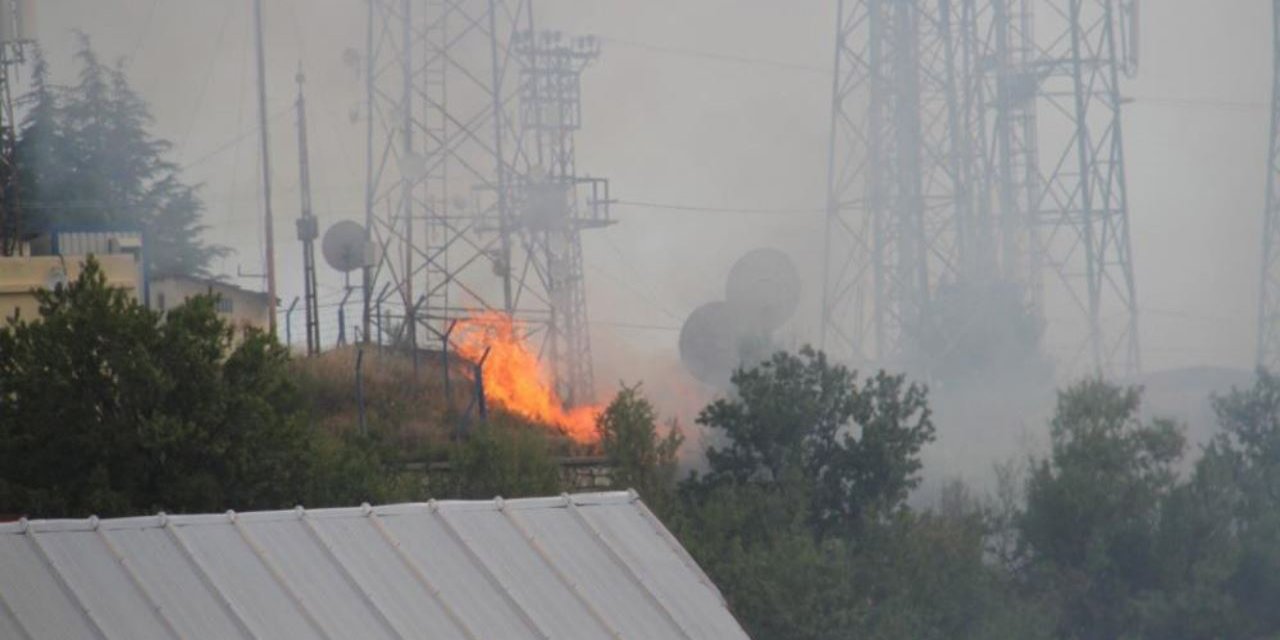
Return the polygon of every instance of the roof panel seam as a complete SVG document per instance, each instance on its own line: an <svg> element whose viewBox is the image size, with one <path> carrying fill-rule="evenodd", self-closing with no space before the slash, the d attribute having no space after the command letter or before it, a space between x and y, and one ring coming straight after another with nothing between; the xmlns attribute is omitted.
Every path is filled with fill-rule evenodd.
<svg viewBox="0 0 1280 640"><path fill-rule="evenodd" d="M575 582L569 579L552 560L547 552L523 523L508 509L501 509L504 519L510 523L522 537L539 558L543 561L561 583L565 585L574 596L603 627L613 637L621 640L622 634L609 622Z"/></svg>
<svg viewBox="0 0 1280 640"><path fill-rule="evenodd" d="M299 517L305 528L316 543L320 546L324 553L335 566L352 589L359 593L362 599L374 613L383 627L394 637L404 639L404 635L398 631L385 612L373 598L372 594L363 587L348 568L334 551L332 545L315 526L313 521L304 512Z"/></svg>
<svg viewBox="0 0 1280 640"><path fill-rule="evenodd" d="M29 529L26 535L39 558L52 575L56 583L71 601L83 614L91 629L99 639L106 640L107 636L103 628L84 602L56 566L38 538L39 537L34 530Z"/></svg>
<svg viewBox="0 0 1280 640"><path fill-rule="evenodd" d="M432 509L431 513L441 522L445 531L463 550L474 565L479 569L486 579L514 609L529 629L545 640L551 640L551 636L531 616L529 610L525 608L508 588L488 566L472 547L465 540L446 516L445 512L437 509Z"/></svg>
<svg viewBox="0 0 1280 640"><path fill-rule="evenodd" d="M1 590L0 592L0 612L3 612L7 617L13 621L24 640L35 640L30 632L18 617L16 613L5 599Z"/></svg>
<svg viewBox="0 0 1280 640"><path fill-rule="evenodd" d="M129 581L141 596L161 624L173 638L181 640L182 636L164 613L152 595L143 584L138 576L132 569L124 556L99 527L94 527L94 534L103 544L121 569L126 575Z"/></svg>
<svg viewBox="0 0 1280 640"><path fill-rule="evenodd" d="M233 512L230 516L232 526L257 558L264 568L302 615L309 625L323 638L333 640L332 636L326 631L310 610L306 606L299 595L289 585L280 571L270 560L263 549L259 546Z"/></svg>
<svg viewBox="0 0 1280 640"><path fill-rule="evenodd" d="M724 608L728 610L727 602L719 590L696 562L659 520L647 507L643 502L637 499L633 503L643 518L647 521L658 535L704 586L713 593Z"/></svg>
<svg viewBox="0 0 1280 640"><path fill-rule="evenodd" d="M445 599L440 590L403 548L401 542L385 527L376 513L371 512L367 516L373 528L406 566L415 578L439 604L453 623L471 640L479 640L479 638Z"/></svg>
<svg viewBox="0 0 1280 640"><path fill-rule="evenodd" d="M179 532L179 528L166 518L163 524L162 528L174 543L183 559L190 565L196 576L209 591L243 636L251 640L259 640L260 636L249 627L248 619L219 587L214 581L212 577L194 554Z"/></svg>
<svg viewBox="0 0 1280 640"><path fill-rule="evenodd" d="M574 501L566 496L567 509L575 520L588 531L600 546L604 548L606 553L640 589L652 603L683 637L689 640L693 640L693 636L675 617L671 609L663 600L659 591L653 588L618 552L609 542L594 524L583 515Z"/></svg>

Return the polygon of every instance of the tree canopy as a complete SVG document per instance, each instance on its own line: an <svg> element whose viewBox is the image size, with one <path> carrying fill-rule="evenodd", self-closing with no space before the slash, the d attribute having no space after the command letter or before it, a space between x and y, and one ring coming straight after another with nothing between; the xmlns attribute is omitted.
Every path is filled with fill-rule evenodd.
<svg viewBox="0 0 1280 640"><path fill-rule="evenodd" d="M173 145L149 132L154 123L147 104L130 85L122 65L108 66L101 61L83 34L75 58L80 68L77 82L68 86L54 84L48 65L39 50L35 51L31 90L18 100L24 114L16 142L18 202L24 231L103 229L142 231L150 273L208 275L211 260L227 251L222 247L207 245L201 236L206 227L201 221L204 208L197 187L184 183L179 167L168 158Z"/></svg>
<svg viewBox="0 0 1280 640"><path fill-rule="evenodd" d="M355 449L326 457L319 434L307 424L297 387L289 375L286 350L267 334L251 331L233 348L231 329L217 317L213 297L196 297L162 317L111 286L92 258L75 281L38 294L41 317L32 321L11 321L0 332L0 512L49 516L137 514L159 510L186 511L287 507L334 491L322 485L321 462L338 463ZM343 495L370 493L365 485L353 483Z"/></svg>

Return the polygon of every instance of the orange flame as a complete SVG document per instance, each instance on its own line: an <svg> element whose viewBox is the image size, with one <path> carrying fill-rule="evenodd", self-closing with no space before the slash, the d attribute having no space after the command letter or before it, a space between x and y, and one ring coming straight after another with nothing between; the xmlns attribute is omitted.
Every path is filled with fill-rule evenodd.
<svg viewBox="0 0 1280 640"><path fill-rule="evenodd" d="M599 436L596 430L596 419L602 410L600 406L582 406L566 410L534 354L518 333L518 327L511 317L499 312L482 312L458 323L455 333L458 353L472 362L478 362L488 348L489 354L483 365L486 400L500 405L507 410L539 423L554 425L577 443L590 444L598 442Z"/></svg>

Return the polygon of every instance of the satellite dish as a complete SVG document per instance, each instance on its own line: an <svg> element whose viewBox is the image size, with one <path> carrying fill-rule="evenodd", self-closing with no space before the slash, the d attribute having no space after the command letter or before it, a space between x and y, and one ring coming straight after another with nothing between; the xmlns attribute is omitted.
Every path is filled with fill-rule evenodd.
<svg viewBox="0 0 1280 640"><path fill-rule="evenodd" d="M59 286L65 286L68 282L68 275L65 269L61 265L51 267L45 278L45 288L51 291L55 290Z"/></svg>
<svg viewBox="0 0 1280 640"><path fill-rule="evenodd" d="M686 368L700 381L717 387L728 387L733 370L740 364L739 346L743 333L739 315L729 303L717 301L706 304L694 310L683 325L679 338L679 350L681 359Z"/></svg>
<svg viewBox="0 0 1280 640"><path fill-rule="evenodd" d="M346 273L365 266L369 264L368 253L366 249L365 230L361 225L352 221L342 221L333 225L325 232L322 242L322 253L327 263L336 270Z"/></svg>
<svg viewBox="0 0 1280 640"><path fill-rule="evenodd" d="M801 280L795 265L787 254L775 249L761 248L749 252L740 258L731 269L726 286L726 301L756 330L771 331L781 327L796 311L800 302Z"/></svg>

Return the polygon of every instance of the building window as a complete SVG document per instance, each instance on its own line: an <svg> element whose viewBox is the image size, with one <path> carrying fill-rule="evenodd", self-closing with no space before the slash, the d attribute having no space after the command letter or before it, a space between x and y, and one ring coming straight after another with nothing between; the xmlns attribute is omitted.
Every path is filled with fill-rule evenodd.
<svg viewBox="0 0 1280 640"><path fill-rule="evenodd" d="M228 314L233 313L233 305L232 300L221 295L217 300L216 307L217 313Z"/></svg>

